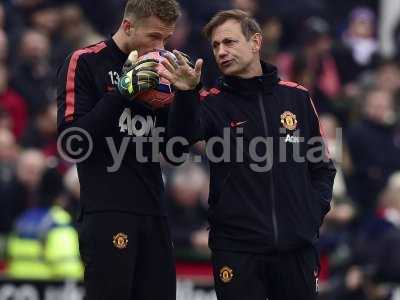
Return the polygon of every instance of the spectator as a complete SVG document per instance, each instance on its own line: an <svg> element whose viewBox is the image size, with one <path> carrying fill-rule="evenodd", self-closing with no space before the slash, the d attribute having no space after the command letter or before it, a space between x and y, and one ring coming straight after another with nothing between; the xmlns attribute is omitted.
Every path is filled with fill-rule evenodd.
<svg viewBox="0 0 400 300"><path fill-rule="evenodd" d="M374 67L378 49L378 44L376 36L376 30L375 15L373 11L366 7L357 7L351 11L347 28L343 34L341 43L337 48L335 52L335 56L338 62L339 73L343 83L344 84L352 83L358 79L361 73Z"/></svg>
<svg viewBox="0 0 400 300"><path fill-rule="evenodd" d="M46 0L15 0L17 1L13 1L13 5L15 5L18 9L22 10L26 10L31 9L37 5L38 5L44 2Z"/></svg>
<svg viewBox="0 0 400 300"><path fill-rule="evenodd" d="M398 27L400 19L400 2L396 0L380 0L379 3L379 32L380 52L383 57L388 58L393 58L398 52L398 47L396 47L398 43Z"/></svg>
<svg viewBox="0 0 400 300"><path fill-rule="evenodd" d="M65 190L65 194L62 200L63 200L62 207L66 209L75 221L79 211L80 189L80 185L76 166L72 166L65 173L63 178L63 182Z"/></svg>
<svg viewBox="0 0 400 300"><path fill-rule="evenodd" d="M15 164L17 160L18 151L18 147L14 136L9 130L5 129L0 129L0 165L15 165Z"/></svg>
<svg viewBox="0 0 400 300"><path fill-rule="evenodd" d="M167 46L171 49L178 49L186 53L193 53L195 50L193 46L190 45L194 43L189 43L190 34L192 29L190 21L186 12L183 11L181 16L179 18L176 25L176 29L174 33L168 41Z"/></svg>
<svg viewBox="0 0 400 300"><path fill-rule="evenodd" d="M17 51L17 47L20 34L23 29L23 20L24 20L12 4L3 1L0 5L0 11L3 10L4 12L4 16L2 20L0 20L2 24L0 27L0 31L4 30L7 36L7 49L8 47L7 56L7 65L14 67L17 56L16 55ZM0 45L0 52L4 50L3 46Z"/></svg>
<svg viewBox="0 0 400 300"><path fill-rule="evenodd" d="M396 173L391 176L385 189L380 196L375 215L364 223L359 235L354 244L353 264L347 273L347 283L345 293L350 294L358 293L367 295L365 299L389 299L391 288L382 289L382 284L387 283L396 284L400 283L400 257L398 253L400 246L400 174ZM340 300L343 297L339 296Z"/></svg>
<svg viewBox="0 0 400 300"><path fill-rule="evenodd" d="M396 95L400 90L400 70L399 65L396 61L390 60L386 60L381 63L376 70L375 75L374 82L378 88L393 94ZM400 103L396 103L396 105L398 108Z"/></svg>
<svg viewBox="0 0 400 300"><path fill-rule="evenodd" d="M2 273L3 269L7 236L12 227L14 220L13 202L9 201L11 198L3 197L9 193L8 189L15 175L15 165L18 154L18 149L15 138L10 130L6 128L2 128L0 124L0 196L1 194L0 201L0 274Z"/></svg>
<svg viewBox="0 0 400 300"><path fill-rule="evenodd" d="M318 244L320 252L321 271L319 275L320 293L323 299L330 297L343 276L344 270L348 265L351 258L351 242L353 235L353 222L357 215L357 209L347 192L347 188L345 182L345 177L351 169L351 164L347 148L342 138L342 130L336 117L331 114L321 114L319 118L322 131L324 132L324 139L337 171L333 187L333 198L331 204L331 209L326 216L320 231L320 239Z"/></svg>
<svg viewBox="0 0 400 300"><path fill-rule="evenodd" d="M11 122L10 126L16 138L19 139L25 129L27 122L28 117L27 112L26 103L24 99L14 90L9 86L8 81L9 76L7 66L0 64L0 108L7 112L10 117Z"/></svg>
<svg viewBox="0 0 400 300"><path fill-rule="evenodd" d="M63 37L71 46L72 50L85 47L96 43L104 39L104 38L95 31L86 19L80 6L76 4L67 4L61 8L61 30Z"/></svg>
<svg viewBox="0 0 400 300"><path fill-rule="evenodd" d="M57 133L56 123L57 117L57 106L55 102L54 102L43 105L42 109L39 109L37 114L24 134L21 140L22 146L26 148L35 148L39 149L47 156L57 156L57 149L56 145Z"/></svg>
<svg viewBox="0 0 400 300"><path fill-rule="evenodd" d="M203 251L207 249L208 237L208 232L205 228L206 216L206 208L204 207L202 197L204 196L202 192L208 183L208 178L205 172L200 166L193 164L188 164L183 169L177 170L172 176L168 194L170 206L171 230L174 242L177 247L182 247L188 249L192 248Z"/></svg>
<svg viewBox="0 0 400 300"><path fill-rule="evenodd" d="M60 280L69 279L82 279L83 275L83 268L79 257L78 242L78 236L76 231L72 226L71 219L68 213L60 207L57 203L62 191L62 181L58 174L53 170L49 169L44 173L39 186L39 195L38 200L33 207L27 210L17 219L16 224L10 237L7 248L7 253L9 260L7 273L10 278L16 279L45 280L56 279Z"/></svg>
<svg viewBox="0 0 400 300"><path fill-rule="evenodd" d="M265 20L262 24L263 42L262 51L261 49L262 55L262 60L275 64L279 63L277 60L280 53L280 46L281 40L283 33L283 25L280 19L276 17L270 17Z"/></svg>
<svg viewBox="0 0 400 300"><path fill-rule="evenodd" d="M0 106L0 129L3 129L12 130L12 121L10 116L8 112L6 111Z"/></svg>
<svg viewBox="0 0 400 300"><path fill-rule="evenodd" d="M352 167L349 154L348 152L348 148L343 139L343 128L339 126L338 120L334 115L330 114L321 114L319 119L320 119L321 128L323 129L325 141L335 165L337 171L336 176L334 181L333 192L333 198L340 199L347 198L347 188L345 182L345 178L351 170Z"/></svg>
<svg viewBox="0 0 400 300"><path fill-rule="evenodd" d="M196 1L188 0L182 0L182 5L187 11L188 17L187 21L190 21L192 30L190 36L189 43L188 41L189 50L188 54L195 58L200 57L204 59L204 78L203 83L205 88L213 86L217 80L220 74L212 54L211 48L207 40L202 37L201 30L204 25L213 15L215 11L231 8L232 5L230 0L221 0L217 1L211 0Z"/></svg>
<svg viewBox="0 0 400 300"><path fill-rule="evenodd" d="M0 195L2 195L0 198L0 235L4 235L8 233L11 228L12 224L17 213L15 205L17 201L14 192L16 192L16 188L14 183L16 162L18 154L18 147L14 136L11 131L4 129L0 129Z"/></svg>
<svg viewBox="0 0 400 300"><path fill-rule="evenodd" d="M373 264L372 270L375 271L373 275L376 282L385 282L400 283L400 258L398 254L398 249L400 249L400 173L396 172L389 178L387 186L379 202L375 223L371 222L373 233L369 230L365 230L365 235L369 241L365 245L371 245L372 240L378 252L376 256L369 262ZM375 247L367 247L361 246L361 251L368 251ZM373 236L375 232L378 236Z"/></svg>
<svg viewBox="0 0 400 300"><path fill-rule="evenodd" d="M367 93L365 101L362 120L351 126L347 135L347 141L349 148L351 157L354 167L354 171L350 178L349 184L351 197L359 204L362 211L363 217L366 218L376 209L376 200L379 194L385 186L387 178L394 172L400 168L400 152L399 133L394 108L393 95L385 91L377 90L372 90Z"/></svg>
<svg viewBox="0 0 400 300"><path fill-rule="evenodd" d="M284 52L279 54L275 57L281 77L287 80L297 82L309 89L312 97L315 102L317 110L321 112L331 113L335 112L334 102L340 91L341 85L336 62L332 54L333 39L331 35L329 24L323 19L316 17L311 17L306 20L303 29L299 35L299 43L300 47L296 47L294 52Z"/></svg>
<svg viewBox="0 0 400 300"><path fill-rule="evenodd" d="M37 190L43 172L46 166L46 161L44 155L40 151L33 149L26 149L21 152L18 158L16 168L16 176L13 191L10 195L9 201L13 201L15 204L15 214L20 214L25 209L33 204L37 197Z"/></svg>
<svg viewBox="0 0 400 300"><path fill-rule="evenodd" d="M84 11L88 18L95 26L97 31L98 31L103 35L109 35L115 32L118 28L120 20L118 16L122 15L126 1L124 0L115 0L111 1L107 0L97 0L95 4L90 0L80 0L79 2Z"/></svg>
<svg viewBox="0 0 400 300"><path fill-rule="evenodd" d="M300 82L310 89L313 96L316 101L317 109L322 112L333 112L332 102L338 95L341 87L341 83L336 62L332 54L332 49L333 41L330 30L329 24L322 18L312 17L306 20L304 31L301 33L303 46L294 59L291 69L291 77L293 81Z"/></svg>
<svg viewBox="0 0 400 300"><path fill-rule="evenodd" d="M252 16L256 16L259 10L259 5L258 0L231 0L232 7L236 9L239 9L245 11L251 15Z"/></svg>
<svg viewBox="0 0 400 300"><path fill-rule="evenodd" d="M29 10L30 20L31 25L34 29L39 31L43 33L51 39L57 34L59 27L60 23L59 10L59 4L57 1L49 0L44 0L38 4L34 6Z"/></svg>
<svg viewBox="0 0 400 300"><path fill-rule="evenodd" d="M20 44L19 59L18 58L19 64L14 75L10 81L11 85L20 93L27 102L28 110L31 115L35 115L40 107L47 103L52 99L55 99L55 90L53 90L49 58L50 54L50 44L46 35L34 30L28 30L23 33Z"/></svg>
<svg viewBox="0 0 400 300"><path fill-rule="evenodd" d="M354 236L353 224L358 212L353 202L348 199L341 198L334 198L332 204L331 210L326 217L320 233L320 240L318 244L320 252L321 271L319 276L322 296L332 296L327 299L343 299L340 297L335 297L336 289L338 285L343 285L343 279L347 268L352 258L352 243Z"/></svg>

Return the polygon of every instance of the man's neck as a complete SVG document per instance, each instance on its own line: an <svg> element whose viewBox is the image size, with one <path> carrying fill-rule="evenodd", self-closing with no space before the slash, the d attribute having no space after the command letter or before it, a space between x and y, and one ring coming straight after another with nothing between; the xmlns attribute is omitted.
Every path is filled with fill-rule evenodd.
<svg viewBox="0 0 400 300"><path fill-rule="evenodd" d="M127 43L125 34L123 32L120 28L113 36L112 38L116 44L119 49L123 52L127 54L128 54L132 51L131 50L128 43Z"/></svg>
<svg viewBox="0 0 400 300"><path fill-rule="evenodd" d="M261 76L263 75L263 71L262 69L261 62L259 59L253 63L249 68L249 72L246 74L245 74L242 76L241 77L245 79L248 79L256 77Z"/></svg>

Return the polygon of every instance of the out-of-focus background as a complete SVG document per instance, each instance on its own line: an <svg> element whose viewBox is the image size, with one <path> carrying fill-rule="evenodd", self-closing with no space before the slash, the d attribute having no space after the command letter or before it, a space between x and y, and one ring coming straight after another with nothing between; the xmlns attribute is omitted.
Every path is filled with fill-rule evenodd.
<svg viewBox="0 0 400 300"><path fill-rule="evenodd" d="M234 7L244 9L256 17L263 29L264 43L262 50L263 59L278 66L281 79L298 82L308 88L316 102L329 147L338 168L332 208L321 229L319 248L321 253L320 299L400 299L400 216L400 0L350 0L342 1L320 0L180 0L184 13L168 46L206 60L203 81L206 87L211 87L219 75L208 42L200 34L201 29L216 11ZM0 6L0 299L82 299L82 268L77 251L75 221L79 199L79 183L75 167L62 160L56 151L56 122L55 81L57 69L71 51L110 37L118 29L125 0L70 1L26 0L2 0ZM177 254L178 299L214 299L207 241L208 236L206 215L209 177L205 158L202 163L189 162L180 168L163 167L173 240ZM191 150L196 154L203 154L204 146L200 143ZM64 279L78 280L78 283L61 284Z"/></svg>

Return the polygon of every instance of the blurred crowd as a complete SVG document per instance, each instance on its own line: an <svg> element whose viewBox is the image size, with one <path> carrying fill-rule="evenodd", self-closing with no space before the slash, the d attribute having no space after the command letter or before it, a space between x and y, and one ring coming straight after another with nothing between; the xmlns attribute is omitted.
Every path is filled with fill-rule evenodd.
<svg viewBox="0 0 400 300"><path fill-rule="evenodd" d="M308 88L320 113L320 120L330 152L339 171L335 181L332 208L321 229L319 246L321 255L320 290L322 299L391 299L400 283L400 171L400 4L397 0L365 0L339 1L317 0L181 0L184 12L168 45L169 49L180 49L193 57L206 59L203 82L206 87L211 87L219 76L208 41L201 36L201 29L216 11L233 7L244 9L257 18L263 29L264 44L262 50L263 60L277 65L282 79L297 82ZM58 272L43 271L42 276L81 277L79 262L75 261L75 265L58 265L59 261L76 259L76 253L64 253L55 258L50 239L67 227L73 231L79 198L79 182L75 167L60 158L56 143L56 124L55 79L58 68L72 51L111 37L118 27L125 0L70 1L52 0L3 0L0 4L0 274L18 277L18 268L13 265L18 256L30 256L31 261L39 255L38 246ZM209 177L206 158L200 163L190 161L176 169L163 163L163 168L172 232L178 258L184 260L208 260L207 202ZM21 253L13 245L13 240L27 237L38 240L29 253ZM192 153L204 156L204 145L200 143L193 146ZM74 246L74 233L69 230L71 239L66 248Z"/></svg>

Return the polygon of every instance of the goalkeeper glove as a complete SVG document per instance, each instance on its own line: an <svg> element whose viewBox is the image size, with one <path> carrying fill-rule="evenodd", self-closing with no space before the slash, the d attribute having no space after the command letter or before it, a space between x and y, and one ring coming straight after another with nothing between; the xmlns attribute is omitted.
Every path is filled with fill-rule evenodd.
<svg viewBox="0 0 400 300"><path fill-rule="evenodd" d="M156 70L159 62L154 59L138 60L138 52L135 50L130 53L130 54L122 69L122 76L118 84L118 89L121 94L130 100L131 100L138 94L147 90L155 88L159 83L159 75Z"/></svg>

